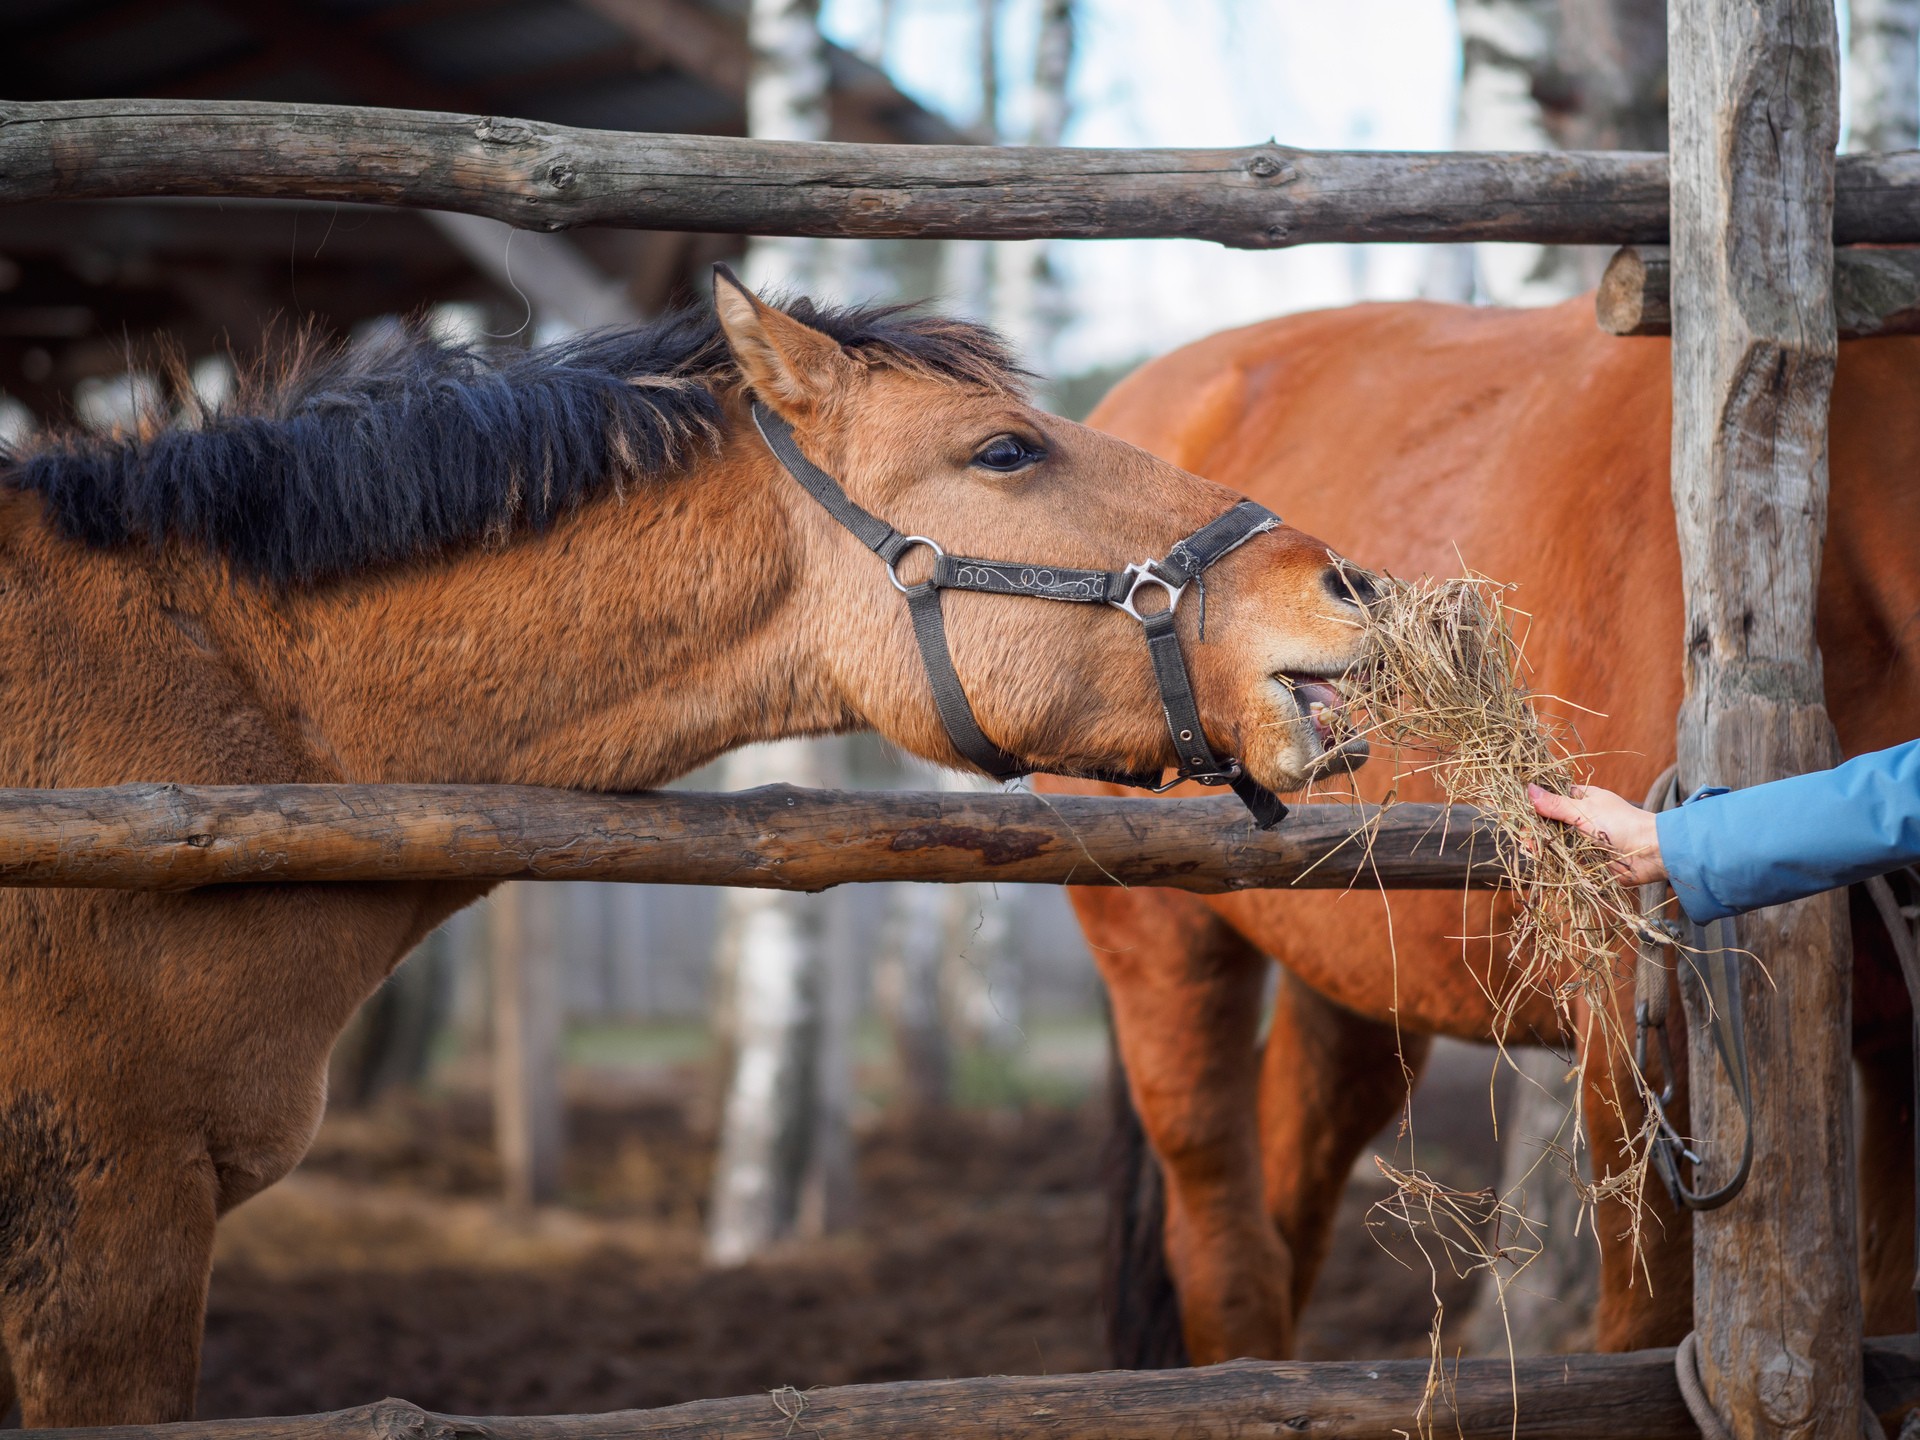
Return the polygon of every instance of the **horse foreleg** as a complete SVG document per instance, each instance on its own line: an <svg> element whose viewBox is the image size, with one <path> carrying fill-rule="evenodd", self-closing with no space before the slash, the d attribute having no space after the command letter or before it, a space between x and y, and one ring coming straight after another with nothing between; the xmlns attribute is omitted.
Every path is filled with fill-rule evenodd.
<svg viewBox="0 0 1920 1440"><path fill-rule="evenodd" d="M1402 1105L1431 1048L1429 1036L1397 1034L1394 1027L1370 1020L1329 1000L1283 971L1264 1055L1259 1106L1267 1209L1292 1256L1292 1310L1297 1317L1306 1303L1328 1249L1332 1228L1347 1178L1362 1149Z"/></svg>
<svg viewBox="0 0 1920 1440"><path fill-rule="evenodd" d="M1614 1352L1677 1344L1692 1327L1692 1216L1676 1210L1659 1178L1649 1169L1632 1185L1631 1168L1642 1141L1646 1109L1621 1057L1615 1056L1594 1022L1583 1027L1582 1083L1586 1128L1595 1180L1603 1183L1603 1197L1595 1207L1594 1220L1601 1253L1594 1331L1596 1350ZM1668 1025L1676 1095L1667 1113L1683 1135L1687 1133L1687 1031L1680 988L1675 985ZM1619 1035L1633 1035L1632 985L1616 985L1613 997ZM1657 1087L1667 1082L1657 1047L1651 1047L1647 1080ZM1627 1188L1606 1189L1603 1182L1621 1176Z"/></svg>
<svg viewBox="0 0 1920 1440"><path fill-rule="evenodd" d="M1867 1334L1901 1334L1916 1329L1914 1228L1915 1216L1913 1102L1914 1051L1906 1035L1899 1035L1889 1042L1856 1053L1861 1101L1859 1163L1862 1292L1865 1330Z"/></svg>
<svg viewBox="0 0 1920 1440"><path fill-rule="evenodd" d="M1111 995L1116 1033L1134 1104L1166 1179L1165 1240L1189 1356L1198 1365L1239 1357L1282 1358L1292 1349L1292 1265L1264 1207L1256 1109L1258 1060L1255 1038L1268 960L1197 901L1171 891L1077 892L1073 899Z"/></svg>
<svg viewBox="0 0 1920 1440"><path fill-rule="evenodd" d="M0 1350L9 1358L25 1427L167 1422L192 1417L215 1218L216 1188L213 1165L190 1138L164 1152L143 1137L138 1151L104 1139L66 1134L56 1118L47 1117L34 1150L9 1178L18 1245L0 1260Z"/></svg>

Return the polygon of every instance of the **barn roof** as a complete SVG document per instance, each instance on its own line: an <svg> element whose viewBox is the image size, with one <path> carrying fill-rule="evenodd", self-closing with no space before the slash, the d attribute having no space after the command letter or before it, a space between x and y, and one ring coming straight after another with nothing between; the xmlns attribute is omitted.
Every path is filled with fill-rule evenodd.
<svg viewBox="0 0 1920 1440"><path fill-rule="evenodd" d="M748 59L744 0L14 0L0 0L0 94L23 100L133 96L353 104L500 114L595 128L742 134ZM530 274L557 287L558 304L589 319L650 312L743 242L737 237L598 231L558 238L515 236L510 255L489 222L350 206L268 202L116 201L0 207L0 388L44 413L61 408L76 382L124 370L127 351L166 333L193 355L226 339L246 347L271 319L314 316L333 329L447 300L512 302ZM833 138L914 143L963 142L970 138L899 91L879 68L844 48L828 46Z"/></svg>

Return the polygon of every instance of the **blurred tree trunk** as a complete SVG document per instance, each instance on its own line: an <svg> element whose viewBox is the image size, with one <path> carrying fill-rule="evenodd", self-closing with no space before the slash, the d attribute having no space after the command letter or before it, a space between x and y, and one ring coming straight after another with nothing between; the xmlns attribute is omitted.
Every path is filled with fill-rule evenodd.
<svg viewBox="0 0 1920 1440"><path fill-rule="evenodd" d="M564 1109L561 1071L563 1030L562 979L556 925L557 899L550 885L512 882L494 891L489 910L493 1018L493 1082L496 1144L509 1204L524 1210L557 1198L564 1145Z"/></svg>
<svg viewBox="0 0 1920 1440"><path fill-rule="evenodd" d="M1021 1002L1025 987L1023 959L1011 932L1010 901L988 884L893 886L877 965L876 994L891 1033L900 1104L911 1114L935 1113L951 1104L956 1050L963 1046L1005 1053L1021 1040ZM982 777L924 766L914 778L950 793L996 789Z"/></svg>
<svg viewBox="0 0 1920 1440"><path fill-rule="evenodd" d="M1665 150L1666 146L1665 0L1455 0L1462 43L1462 70L1455 139L1456 148L1524 150L1571 149ZM1484 245L1434 247L1424 290L1432 298L1514 305L1553 304L1596 285L1608 253L1601 247Z"/></svg>
<svg viewBox="0 0 1920 1440"><path fill-rule="evenodd" d="M739 1263L795 1232L821 1233L844 1224L854 1202L848 1112L851 1095L852 1034L857 998L850 943L831 921L838 897L741 889L724 893L715 960L727 1002L723 1023L730 1053L707 1241L709 1258L720 1264ZM744 789L782 781L812 787L839 783L833 742L789 740L740 750L727 761L724 782L727 789Z"/></svg>
<svg viewBox="0 0 1920 1440"><path fill-rule="evenodd" d="M818 0L749 0L748 37L751 58L747 102L748 133L754 138L801 141L829 139L829 77L825 44L818 25ZM757 290L772 288L807 294L818 281L824 253L821 239L806 237L754 237L742 265L747 283Z"/></svg>
<svg viewBox="0 0 1920 1440"><path fill-rule="evenodd" d="M950 1105L953 1063L951 1028L942 986L947 898L942 887L930 885L894 886L882 935L876 978L876 998L888 1023L895 1059L899 1105L909 1116L931 1118Z"/></svg>
<svg viewBox="0 0 1920 1440"><path fill-rule="evenodd" d="M1560 0L1553 79L1542 98L1547 128L1557 148L1572 150L1664 151L1667 147L1667 36L1665 0Z"/></svg>
<svg viewBox="0 0 1920 1440"><path fill-rule="evenodd" d="M1480 150L1549 150L1557 147L1548 125L1546 100L1563 96L1566 85L1558 61L1561 0L1455 0L1462 48L1461 84L1456 115L1455 147ZM1569 247L1526 245L1473 246L1472 295L1463 297L1504 305L1538 305L1556 303L1581 289L1578 259Z"/></svg>
<svg viewBox="0 0 1920 1440"><path fill-rule="evenodd" d="M1850 0L1847 149L1856 152L1903 150L1920 146L1920 0Z"/></svg>
<svg viewBox="0 0 1920 1440"><path fill-rule="evenodd" d="M1052 402L1049 378L1056 366L1055 345L1067 319L1065 293L1053 261L1052 241L1003 242L993 248L991 321L1013 344L1024 361L1042 376L1035 390L1042 405ZM1024 143L1049 147L1061 145L1069 114L1069 87L1074 47L1074 0L1041 0L1030 99L1030 117Z"/></svg>
<svg viewBox="0 0 1920 1440"><path fill-rule="evenodd" d="M1002 11L1002 0L975 0L977 31L977 66L980 90L980 110L978 128L983 138L997 140L1001 133L998 46L998 34Z"/></svg>
<svg viewBox="0 0 1920 1440"><path fill-rule="evenodd" d="M828 934L829 898L731 889L722 896L716 945L723 1046L729 1062L707 1239L708 1257L721 1264L739 1263L801 1228L826 1229L842 1220L851 1198L850 1144L845 1135L851 1020L844 1013L848 955L834 953ZM749 0L748 131L755 138L814 141L829 137L829 77L816 0ZM833 741L788 740L741 750L726 761L723 785L736 790L777 782L817 786L836 782ZM828 253L818 239L756 236L749 247L744 270L753 288L798 295L814 292L827 269Z"/></svg>
<svg viewBox="0 0 1920 1440"><path fill-rule="evenodd" d="M891 46L899 11L897 0L877 0L874 28L862 48L865 58L878 67L885 69L891 52Z"/></svg>

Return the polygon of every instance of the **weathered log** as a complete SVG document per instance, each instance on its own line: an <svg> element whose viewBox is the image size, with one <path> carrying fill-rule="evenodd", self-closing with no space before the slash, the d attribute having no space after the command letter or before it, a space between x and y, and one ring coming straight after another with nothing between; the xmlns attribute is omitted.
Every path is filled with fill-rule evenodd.
<svg viewBox="0 0 1920 1440"><path fill-rule="evenodd" d="M1838 336L1843 340L1920 333L1920 250L1844 249L1835 252L1833 295ZM1608 262L1596 295L1596 317L1601 329L1618 336L1662 336L1671 334L1670 252L1666 247L1634 245L1620 248Z"/></svg>
<svg viewBox="0 0 1920 1440"><path fill-rule="evenodd" d="M1621 337L1662 336L1671 334L1670 251L1666 246L1634 245L1620 247L1607 263L1595 295L1596 322L1603 331Z"/></svg>
<svg viewBox="0 0 1920 1440"><path fill-rule="evenodd" d="M1266 145L1224 150L1123 150L814 144L584 130L495 117L305 105L133 100L0 104L0 201L175 195L298 198L415 206L485 215L531 230L597 223L652 229L815 235L979 238L1172 236L1260 249L1306 242L1403 240L1658 241L1666 235L1666 173L1659 155L1337 153Z"/></svg>
<svg viewBox="0 0 1920 1440"><path fill-rule="evenodd" d="M397 1399L311 1416L16 1432L21 1440L388 1440L399 1435L434 1440L786 1440L797 1435L840 1440L913 1440L934 1434L961 1440L1174 1440L1181 1436L1309 1435L1318 1440L1374 1440L1415 1433L1429 1378L1425 1359L1368 1362L1234 1362L1200 1369L900 1382L766 1393L595 1415L468 1418L436 1414ZM1426 1415L1434 1435L1476 1440L1699 1440L1675 1381L1672 1349L1520 1359L1511 1374L1505 1358L1466 1359L1450 1365ZM1878 1412L1891 1413L1920 1400L1920 1342L1911 1336L1867 1342L1867 1401Z"/></svg>
<svg viewBox="0 0 1920 1440"><path fill-rule="evenodd" d="M795 235L1004 239L1165 237L1206 239L1243 249L1338 241L1518 241L1538 243L1661 243L1667 237L1668 193L1665 156L1630 152L1327 152L1268 144L1220 151L816 144L589 130L493 116L234 101L109 100L0 103L0 204L67 198L202 196L326 200L421 207L484 215L530 230L596 224L648 229ZM1920 242L1920 151L1841 157L1833 227L1841 244Z"/></svg>
<svg viewBox="0 0 1920 1440"><path fill-rule="evenodd" d="M1839 752L1827 711L1813 617L1827 507L1827 418L1838 347L1832 291L1839 50L1832 0L1673 0L1669 7L1673 193L1673 489L1685 594L1685 691L1676 746L1682 787L1745 786L1832 764ZM1740 1007L1752 1063L1752 1180L1734 1202L1694 1218L1694 1313L1701 1379L1713 1407L1737 1439L1856 1440L1861 1432L1861 1327L1852 1100L1850 949L1844 891L1743 916L1734 945L1758 957ZM1693 1141L1709 1158L1694 1179L1701 1191L1722 1184L1735 1169L1744 1123L1715 1051L1705 996L1687 995Z"/></svg>
<svg viewBox="0 0 1920 1440"><path fill-rule="evenodd" d="M1239 801L1224 797L1127 799L994 793L813 791L777 786L726 794L667 792L617 795L511 786L313 785L208 787L132 785L92 790L0 790L0 884L166 890L232 882L583 879L817 890L848 882L908 880L1154 885L1211 893L1263 886L1447 886L1494 883L1492 847L1470 809L1408 804L1390 808L1300 805L1276 831L1255 831Z"/></svg>

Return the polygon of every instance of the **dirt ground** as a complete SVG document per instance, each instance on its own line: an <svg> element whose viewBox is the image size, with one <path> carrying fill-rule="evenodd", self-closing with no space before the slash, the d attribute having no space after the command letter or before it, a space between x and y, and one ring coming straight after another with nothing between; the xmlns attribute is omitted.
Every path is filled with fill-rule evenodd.
<svg viewBox="0 0 1920 1440"><path fill-rule="evenodd" d="M859 1146L860 1217L853 1229L727 1272L704 1268L698 1251L712 1142L695 1121L690 1085L681 1090L587 1095L572 1104L565 1202L522 1221L499 1206L484 1101L459 1095L387 1105L372 1115L331 1117L300 1172L224 1221L211 1295L200 1406L202 1417L300 1413L397 1395L446 1412L485 1414L599 1411L766 1390L912 1378L1076 1371L1103 1368L1099 1309L1104 1101L965 1113L916 1130L881 1118L866 1127ZM1364 1222L1386 1187L1364 1160L1344 1201L1336 1246L1302 1330L1307 1359L1425 1354L1433 1306L1428 1275L1392 1259ZM1493 1178L1485 1051L1431 1074L1417 1104L1423 1163L1451 1185L1484 1185ZM1465 1314L1472 1285L1449 1279L1440 1288L1450 1317Z"/></svg>

